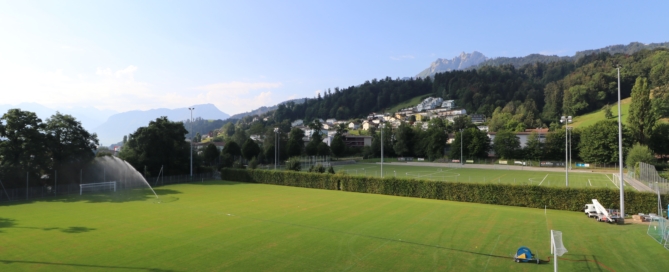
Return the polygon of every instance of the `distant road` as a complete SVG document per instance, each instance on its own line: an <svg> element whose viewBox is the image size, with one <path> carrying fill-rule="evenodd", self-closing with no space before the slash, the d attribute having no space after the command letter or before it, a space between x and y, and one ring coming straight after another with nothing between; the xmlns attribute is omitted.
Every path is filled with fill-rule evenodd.
<svg viewBox="0 0 669 272"><path fill-rule="evenodd" d="M564 172L565 168L555 167L537 167L514 165L506 165L484 164L464 164L464 165L457 163L442 163L420 162L393 162L389 163L383 163L386 164L415 166L443 167L456 168L492 169L509 170L543 171L558 172ZM589 173L593 172L592 170L580 169L573 169L569 172L574 172Z"/></svg>

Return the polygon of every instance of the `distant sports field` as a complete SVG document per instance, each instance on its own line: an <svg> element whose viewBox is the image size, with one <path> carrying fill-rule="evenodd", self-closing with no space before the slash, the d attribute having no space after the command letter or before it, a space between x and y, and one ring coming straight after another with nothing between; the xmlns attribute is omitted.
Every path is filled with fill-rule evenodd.
<svg viewBox="0 0 669 272"><path fill-rule="evenodd" d="M553 271L552 261L547 264L517 264L510 258L519 246L528 246L546 263L550 254L549 229L562 230L567 253L559 261L560 271L669 271L669 252L645 234L647 226L637 225L622 226L596 222L579 212L558 211L467 203L257 184L250 184L216 181L200 183L172 185L156 188L164 202L157 203L148 190L142 191L65 197L28 202L0 203L0 271Z"/></svg>
<svg viewBox="0 0 669 272"><path fill-rule="evenodd" d="M390 177L432 180L440 181L461 182L484 183L524 184L544 186L565 187L566 185L565 172L491 169L457 168L388 164L384 164L383 169L384 177ZM588 173L569 171L569 187L574 187L578 188L585 187L618 189L617 179L615 183L612 174L594 173ZM381 173L380 164L364 163L347 165L335 166L335 171L345 173L351 175L362 175L379 177ZM626 188L634 188L626 185Z"/></svg>

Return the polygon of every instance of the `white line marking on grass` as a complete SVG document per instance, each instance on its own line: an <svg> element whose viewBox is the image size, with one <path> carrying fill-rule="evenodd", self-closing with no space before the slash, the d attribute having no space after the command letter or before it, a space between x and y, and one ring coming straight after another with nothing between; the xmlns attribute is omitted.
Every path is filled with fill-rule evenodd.
<svg viewBox="0 0 669 272"><path fill-rule="evenodd" d="M591 187L592 187L592 185L590 179L588 179L588 181Z"/></svg>
<svg viewBox="0 0 669 272"><path fill-rule="evenodd" d="M497 245L500 238L500 236L498 236L498 238L494 246L489 255L488 259L486 263L486 265L483 271L486 271L487 269L487 268L490 258L496 247L496 245Z"/></svg>
<svg viewBox="0 0 669 272"><path fill-rule="evenodd" d="M614 181L612 177L613 177L613 173L611 178L610 179L608 175L604 174L614 185L616 188L620 188L619 187Z"/></svg>
<svg viewBox="0 0 669 272"><path fill-rule="evenodd" d="M540 186L548 176L550 174L548 174L543 178L545 179L541 179L543 180L536 186Z"/></svg>

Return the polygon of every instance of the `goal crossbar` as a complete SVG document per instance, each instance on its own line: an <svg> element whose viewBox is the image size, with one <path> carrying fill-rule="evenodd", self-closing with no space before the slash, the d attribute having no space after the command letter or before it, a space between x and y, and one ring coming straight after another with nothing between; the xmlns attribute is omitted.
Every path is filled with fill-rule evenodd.
<svg viewBox="0 0 669 272"><path fill-rule="evenodd" d="M116 181L110 181L108 182L102 182L94 183L80 184L80 195L82 195L84 189L95 189L100 188L104 189L107 188L112 189L115 193L116 191Z"/></svg>

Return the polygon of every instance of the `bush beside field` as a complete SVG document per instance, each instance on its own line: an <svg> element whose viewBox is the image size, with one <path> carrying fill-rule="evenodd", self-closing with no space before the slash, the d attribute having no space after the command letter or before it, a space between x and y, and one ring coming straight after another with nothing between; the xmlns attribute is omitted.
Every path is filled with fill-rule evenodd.
<svg viewBox="0 0 669 272"><path fill-rule="evenodd" d="M226 168L221 171L223 179L231 181L269 184L322 189L411 197L501 205L540 208L546 207L552 209L574 211L582 211L584 204L591 203L591 199L596 199L605 206L611 208L619 208L619 191L603 188L564 188L528 185L492 184L449 182L442 182L438 181L367 177L285 171L232 169ZM657 212L657 194L625 190L625 209L628 214ZM669 196L663 195L663 202L669 201Z"/></svg>

